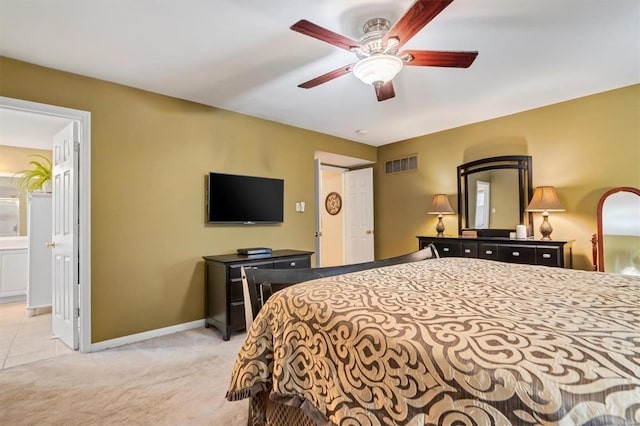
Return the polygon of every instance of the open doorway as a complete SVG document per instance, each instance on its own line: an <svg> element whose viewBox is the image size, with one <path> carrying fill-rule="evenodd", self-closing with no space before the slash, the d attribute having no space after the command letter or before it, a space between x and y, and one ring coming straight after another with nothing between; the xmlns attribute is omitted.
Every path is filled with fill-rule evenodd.
<svg viewBox="0 0 640 426"><path fill-rule="evenodd" d="M74 176L76 183L69 195L76 212L75 226L72 231L75 241L73 245L74 255L71 262L74 273L69 282L75 285L71 288L75 291L74 302L75 307L71 315L73 320L71 330L76 337L74 342L70 346L83 352L91 352L91 332L90 239L90 153L91 117L89 112L9 98L0 97L0 114L5 113L12 115L20 113L30 117L33 125L39 117L42 121L51 121L60 120L66 127L78 130L72 139L68 139L66 148L71 154L75 161L73 168ZM63 155L54 149L54 200L56 191L55 182L56 155ZM3 132L8 129L18 132L22 131L26 133L27 129L13 128L9 126L0 126ZM56 276L60 276L54 267L52 273L54 283ZM0 133L0 145L7 139ZM53 136L48 145L53 148ZM54 228L56 221L54 214L53 221ZM54 251L54 260L56 255Z"/></svg>
<svg viewBox="0 0 640 426"><path fill-rule="evenodd" d="M342 207L344 192L344 173L350 169L325 165L321 165L321 199L323 203L320 209L321 255L321 266L336 266L345 264L345 216Z"/></svg>
<svg viewBox="0 0 640 426"><path fill-rule="evenodd" d="M367 160L319 151L315 153L316 175L316 266L333 266L374 260L373 243L373 188L372 169L368 166L374 163Z"/></svg>

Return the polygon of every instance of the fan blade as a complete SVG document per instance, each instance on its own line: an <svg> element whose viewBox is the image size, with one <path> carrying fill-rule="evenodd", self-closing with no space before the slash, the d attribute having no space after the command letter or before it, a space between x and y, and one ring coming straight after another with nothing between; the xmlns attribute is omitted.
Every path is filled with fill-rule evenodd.
<svg viewBox="0 0 640 426"><path fill-rule="evenodd" d="M297 86L306 89L312 88L319 85L341 76L349 73L352 69L355 64L351 64L337 69L308 81Z"/></svg>
<svg viewBox="0 0 640 426"><path fill-rule="evenodd" d="M399 41L398 48L407 42L419 31L452 2L454 0L417 0L397 22L392 27L383 38L383 45L387 45L389 38L397 38Z"/></svg>
<svg viewBox="0 0 640 426"><path fill-rule="evenodd" d="M300 20L289 28L293 30L346 50L351 52L353 48L362 48L363 46L358 42L319 26L306 20Z"/></svg>
<svg viewBox="0 0 640 426"><path fill-rule="evenodd" d="M468 68L474 61L478 54L478 51L439 51L417 50L406 50L397 55L401 58L407 55L411 55L413 59L403 64L408 66L425 66L448 67Z"/></svg>
<svg viewBox="0 0 640 426"><path fill-rule="evenodd" d="M392 80L391 80L386 83L380 86L375 88L376 92L376 95L379 102L382 101L395 97L395 93L393 85Z"/></svg>

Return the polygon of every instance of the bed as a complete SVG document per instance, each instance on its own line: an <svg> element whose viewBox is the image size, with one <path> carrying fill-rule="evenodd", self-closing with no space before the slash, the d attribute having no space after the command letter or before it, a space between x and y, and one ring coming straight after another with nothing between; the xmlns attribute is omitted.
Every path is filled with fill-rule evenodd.
<svg viewBox="0 0 640 426"><path fill-rule="evenodd" d="M636 277L475 259L443 258L389 266L304 282L274 293L256 316L236 361L227 394L229 401L251 398L251 423L256 424L305 425L450 425L640 425L640 278Z"/></svg>

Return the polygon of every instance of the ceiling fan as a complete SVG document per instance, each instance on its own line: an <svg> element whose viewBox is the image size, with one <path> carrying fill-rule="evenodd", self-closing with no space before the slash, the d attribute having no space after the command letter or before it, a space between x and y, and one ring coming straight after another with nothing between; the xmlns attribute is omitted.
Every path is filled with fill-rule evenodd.
<svg viewBox="0 0 640 426"><path fill-rule="evenodd" d="M394 97L395 93L392 80L400 71L404 65L411 66L430 66L468 68L478 55L478 51L449 51L409 50L399 51L402 46L449 5L454 0L417 0L393 26L384 18L369 19L363 26L364 35L357 41L333 32L306 20L300 20L289 28L293 30L354 53L360 61L339 68L303 83L297 86L306 89L314 87L351 72L362 81L374 87L378 101L383 101Z"/></svg>

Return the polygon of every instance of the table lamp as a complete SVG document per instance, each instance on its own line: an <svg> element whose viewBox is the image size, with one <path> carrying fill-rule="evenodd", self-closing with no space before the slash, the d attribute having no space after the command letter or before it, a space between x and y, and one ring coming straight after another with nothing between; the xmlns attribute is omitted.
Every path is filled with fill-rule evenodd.
<svg viewBox="0 0 640 426"><path fill-rule="evenodd" d="M435 194L433 198L432 204L429 210L428 209L428 214L438 214L438 222L436 228L438 238L439 237L444 237L444 233L445 228L442 219L442 214L453 214L455 213L450 203L446 194Z"/></svg>
<svg viewBox="0 0 640 426"><path fill-rule="evenodd" d="M540 187L536 187L532 198L526 210L529 212L542 212L543 221L540 227L540 231L542 235L542 240L551 240L550 234L552 233L553 229L548 219L549 211L560 212L565 210L560 203L556 193L554 187L550 186L542 186Z"/></svg>

